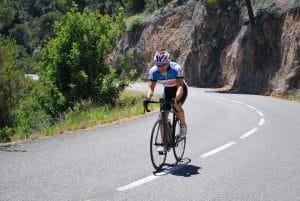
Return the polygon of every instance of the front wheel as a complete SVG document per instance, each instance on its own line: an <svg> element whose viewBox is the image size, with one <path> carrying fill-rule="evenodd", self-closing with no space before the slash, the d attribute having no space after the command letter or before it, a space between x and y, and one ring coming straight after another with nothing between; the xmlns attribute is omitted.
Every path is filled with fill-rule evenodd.
<svg viewBox="0 0 300 201"><path fill-rule="evenodd" d="M180 161L181 160L183 156L185 151L186 141L186 137L182 138L179 137L180 129L180 125L178 121L176 122L175 133L175 144L173 150L176 161Z"/></svg>
<svg viewBox="0 0 300 201"><path fill-rule="evenodd" d="M161 121L157 120L154 125L152 130L150 142L150 151L151 161L153 165L156 170L160 170L164 164L166 159L167 153L167 152L162 153L158 151L158 149L164 146L163 139L162 140L163 135L160 133L163 132L163 129L160 129L160 122Z"/></svg>

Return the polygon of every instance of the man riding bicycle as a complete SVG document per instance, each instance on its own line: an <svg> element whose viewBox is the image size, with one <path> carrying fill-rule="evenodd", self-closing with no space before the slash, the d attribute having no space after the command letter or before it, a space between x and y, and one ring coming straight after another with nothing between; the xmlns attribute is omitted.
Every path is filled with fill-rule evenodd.
<svg viewBox="0 0 300 201"><path fill-rule="evenodd" d="M176 111L177 116L180 121L180 137L185 137L187 132L187 124L186 124L184 111L182 108L188 93L188 88L186 83L184 79L184 72L181 66L177 63L170 60L170 53L164 50L160 50L155 53L154 57L154 61L155 65L149 70L149 81L148 88L146 96L146 100L150 100L154 93L155 85L158 80L164 87L164 99L167 101L174 101L174 104Z"/></svg>

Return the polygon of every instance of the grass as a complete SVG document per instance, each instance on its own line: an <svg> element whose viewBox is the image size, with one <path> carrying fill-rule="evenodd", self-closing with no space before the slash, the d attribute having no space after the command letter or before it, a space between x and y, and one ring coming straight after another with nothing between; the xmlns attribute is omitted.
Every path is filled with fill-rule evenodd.
<svg viewBox="0 0 300 201"><path fill-rule="evenodd" d="M299 91L286 92L283 96L283 98L290 100L296 101L300 102L300 91L298 90Z"/></svg>
<svg viewBox="0 0 300 201"><path fill-rule="evenodd" d="M139 14L141 15L135 15L128 18L126 20L127 31L132 31L136 29L138 27L143 23L144 18L143 14Z"/></svg>
<svg viewBox="0 0 300 201"><path fill-rule="evenodd" d="M142 101L144 97L144 93L139 92L131 90L125 90L117 101L116 106L113 107L109 106L94 106L90 103L83 103L77 107L72 111L67 112L64 119L62 119L54 125L38 133L31 135L29 139L33 139L48 136L52 136L78 130L90 128L111 123L128 119L139 116L144 114L144 110L143 108ZM21 134L17 134L11 137L11 141L27 140L26 136ZM151 111L152 111L159 107L153 104L148 106Z"/></svg>

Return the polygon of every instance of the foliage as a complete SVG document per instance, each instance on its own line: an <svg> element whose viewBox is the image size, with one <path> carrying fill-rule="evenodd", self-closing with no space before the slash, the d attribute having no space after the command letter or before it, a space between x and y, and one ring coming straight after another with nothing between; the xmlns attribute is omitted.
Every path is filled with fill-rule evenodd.
<svg viewBox="0 0 300 201"><path fill-rule="evenodd" d="M123 80L111 71L105 62L105 59L118 38L120 37L123 31L124 21L122 24L122 14L114 20L107 15L102 15L98 14L86 8L83 13L80 13L75 6L64 16L60 22L55 24L56 37L51 40L42 51L42 57L39 66L40 75L42 80L46 79L52 82L57 89L65 97L66 103L63 110L73 106L78 102L91 99L94 102L101 103L113 100L118 92L123 86Z"/></svg>
<svg viewBox="0 0 300 201"><path fill-rule="evenodd" d="M54 36L54 25L55 21L57 21L62 18L62 13L57 11L52 11L45 14L39 18L39 25L38 38L41 40L46 40Z"/></svg>
<svg viewBox="0 0 300 201"><path fill-rule="evenodd" d="M146 9L148 12L152 12L158 8L158 6L156 2L157 1L151 0L145 0L146 2Z"/></svg>
<svg viewBox="0 0 300 201"><path fill-rule="evenodd" d="M150 13L165 6L170 2L172 1L170 0L145 0L146 4L145 9L146 7L146 11L150 12Z"/></svg>
<svg viewBox="0 0 300 201"><path fill-rule="evenodd" d="M26 1L10 0L1 0L0 5L0 118L0 141L10 141L15 134L26 138L37 132L42 131L65 118L65 111L76 111L77 105L83 102L89 102L94 106L101 104L109 108L113 106L127 106L119 101L120 94L128 84L136 75L136 70L129 71L127 66L131 59L129 54L118 66L107 66L106 60L117 40L126 29L123 11L130 15L144 10L146 2L142 0L89 1L85 0L74 0L79 4L78 9L72 5L72 0L30 0ZM39 72L40 77L39 81L26 80L24 72L31 73ZM141 22L141 18L137 17L132 21L131 28L136 28ZM160 6L164 5L167 1L160 1ZM5 40L2 35L13 40Z"/></svg>
<svg viewBox="0 0 300 201"><path fill-rule="evenodd" d="M116 101L115 106L108 105L104 105L100 106L99 105L95 105L90 101L83 101L75 104L73 108L66 111L63 118L62 118L56 123L42 132L40 132L40 135L54 135L59 133L92 127L98 124L107 123L118 120L134 116L141 115L143 112L143 108L141 102L143 98L144 93L129 90L125 90ZM151 105L151 110L155 109L155 105Z"/></svg>
<svg viewBox="0 0 300 201"><path fill-rule="evenodd" d="M10 37L14 39L15 40L17 44L21 45L26 48L27 51L29 51L31 50L30 43L31 38L29 28L27 24L19 24L14 27L14 28L9 31L10 33Z"/></svg>
<svg viewBox="0 0 300 201"><path fill-rule="evenodd" d="M27 73L32 73L36 64L36 60L27 58L33 56L33 54L47 43L50 39L54 37L54 22L59 21L64 14L70 10L72 6L72 2L75 2L78 6L78 10L82 13L86 7L103 15L107 14L116 19L121 9L124 11L126 16L129 16L144 11L146 6L146 0L105 0L101 1L79 0L28 0L24 1L14 0L0 0L0 34L16 40L18 45L22 46L25 48L27 55L23 54L18 57L20 66L24 67ZM167 4L171 0L147 0L148 7L153 4L153 8L152 11L158 8L157 1L161 7Z"/></svg>
<svg viewBox="0 0 300 201"><path fill-rule="evenodd" d="M30 93L23 102L17 114L18 120L19 120L18 125L18 131L16 132L22 133L28 136L38 131L44 130L55 122L62 114L60 111L64 104L65 100L61 93L56 88L51 81L45 80L43 82L37 83L32 88Z"/></svg>
<svg viewBox="0 0 300 201"><path fill-rule="evenodd" d="M24 73L20 70L16 68L16 58L18 53L15 42L10 40L6 40L0 37L0 103L1 101L0 108L0 130L1 134L0 141L7 139L8 132L16 123L16 112L18 109L19 104L21 99L24 97L25 93L26 82L24 77Z"/></svg>
<svg viewBox="0 0 300 201"><path fill-rule="evenodd" d="M300 90L289 90L291 91L287 91L284 95L283 93L283 98L285 98L291 100L297 101L300 102Z"/></svg>
<svg viewBox="0 0 300 201"><path fill-rule="evenodd" d="M138 15L135 15L131 17L128 23L127 27L127 31L132 31L134 30L142 24L143 19L142 17Z"/></svg>
<svg viewBox="0 0 300 201"><path fill-rule="evenodd" d="M13 133L13 129L12 128L5 126L7 127L1 128L0 129L0 142L8 142L12 139L10 139Z"/></svg>
<svg viewBox="0 0 300 201"><path fill-rule="evenodd" d="M124 5L124 9L125 7L126 12L130 12L128 13L132 12L134 13L143 11L143 10L145 7L146 2L143 0L125 0Z"/></svg>
<svg viewBox="0 0 300 201"><path fill-rule="evenodd" d="M211 8L215 8L220 4L220 0L204 0L203 2L206 7Z"/></svg>
<svg viewBox="0 0 300 201"><path fill-rule="evenodd" d="M9 6L9 5L7 0L1 0L0 3L0 30L2 30L8 27L12 26L14 18L15 12L15 10Z"/></svg>

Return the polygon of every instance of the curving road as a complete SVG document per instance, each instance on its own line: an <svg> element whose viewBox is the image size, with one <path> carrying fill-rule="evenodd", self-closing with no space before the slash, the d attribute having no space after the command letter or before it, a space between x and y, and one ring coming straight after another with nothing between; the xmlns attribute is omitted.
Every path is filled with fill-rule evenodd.
<svg viewBox="0 0 300 201"><path fill-rule="evenodd" d="M218 93L206 89L190 88L188 99L184 107L186 112L188 127L187 147L184 160L175 166L173 154L169 154L167 159L168 165L163 172L154 174L149 155L149 138L152 125L157 116L157 112L153 112L136 119L119 124L114 124L107 126L39 140L0 147L0 201L72 201L137 200L195 200L262 201L270 200L291 201L300 200L300 117L300 103L268 97L249 95ZM145 86L133 85L133 88L145 91Z"/></svg>

